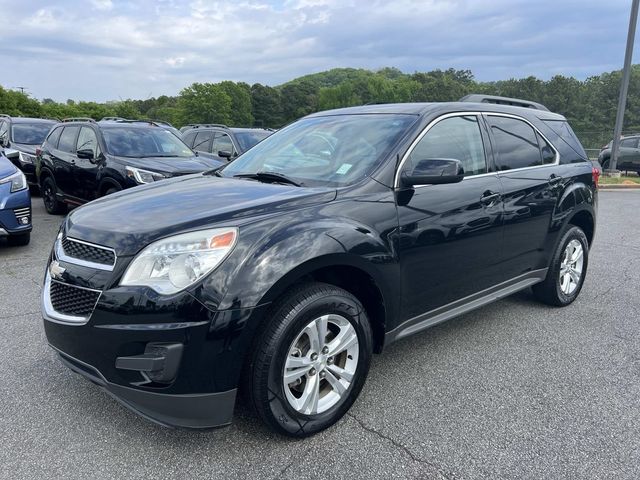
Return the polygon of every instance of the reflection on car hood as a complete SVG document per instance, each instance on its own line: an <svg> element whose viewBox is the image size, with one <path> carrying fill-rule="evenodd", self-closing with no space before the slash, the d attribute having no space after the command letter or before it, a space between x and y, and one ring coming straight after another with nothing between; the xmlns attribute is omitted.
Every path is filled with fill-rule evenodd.
<svg viewBox="0 0 640 480"><path fill-rule="evenodd" d="M200 156L195 156L191 157L151 157L139 158L117 157L120 162L137 168L146 169L165 174L168 176L180 175L192 173L198 173L213 169L223 165L223 162Z"/></svg>
<svg viewBox="0 0 640 480"><path fill-rule="evenodd" d="M7 159L4 155L0 154L0 180L5 178L10 175L16 172L17 169L10 160Z"/></svg>
<svg viewBox="0 0 640 480"><path fill-rule="evenodd" d="M132 188L97 200L75 210L68 217L66 227L68 236L115 248L119 255L130 255L157 239L191 229L239 225L243 219L330 201L336 197L336 190L329 188L303 188L286 185L261 183L249 180L221 178L211 175L191 175L161 181L153 184Z"/></svg>

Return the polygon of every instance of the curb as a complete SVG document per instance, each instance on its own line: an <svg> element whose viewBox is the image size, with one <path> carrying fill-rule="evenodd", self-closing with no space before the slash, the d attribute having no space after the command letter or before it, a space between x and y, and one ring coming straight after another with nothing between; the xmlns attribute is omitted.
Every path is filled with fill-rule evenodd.
<svg viewBox="0 0 640 480"><path fill-rule="evenodd" d="M631 185L627 184L601 184L598 189L598 190L602 191L611 190L635 190L640 189L640 184L635 184Z"/></svg>

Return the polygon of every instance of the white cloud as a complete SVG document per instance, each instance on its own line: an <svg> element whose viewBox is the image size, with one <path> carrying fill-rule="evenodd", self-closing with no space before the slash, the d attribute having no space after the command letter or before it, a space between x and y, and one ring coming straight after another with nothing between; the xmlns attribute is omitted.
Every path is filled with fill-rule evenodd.
<svg viewBox="0 0 640 480"><path fill-rule="evenodd" d="M139 0L135 2L104 0L65 0L52 7L50 0L0 1L4 24L21 26L1 31L0 60L3 66L3 83L25 85L38 97L104 99L173 94L193 82L229 80L277 84L300 75L340 66L371 68L395 66L409 72L451 67L472 69L478 78L485 80L533 74L545 78L557 73L584 76L600 72L605 64L617 68L622 59L629 6L627 0L611 0L605 5L596 0L540 0L536 2L521 0L394 0L286 0L277 4L266 0Z"/></svg>

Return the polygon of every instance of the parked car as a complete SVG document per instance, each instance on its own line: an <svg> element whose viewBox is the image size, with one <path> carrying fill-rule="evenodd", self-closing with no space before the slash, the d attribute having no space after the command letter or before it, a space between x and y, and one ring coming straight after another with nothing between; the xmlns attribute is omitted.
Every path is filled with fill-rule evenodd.
<svg viewBox="0 0 640 480"><path fill-rule="evenodd" d="M518 102L522 108L486 102L478 96L456 103L372 105L315 113L287 126L219 170L170 180L100 199L71 213L62 225L49 260L43 291L44 326L49 343L67 366L110 392L132 410L161 424L192 428L214 427L230 423L238 389L268 426L284 434L303 438L328 427L348 411L365 383L372 355L396 341L531 286L537 299L552 306L567 306L577 298L585 278L596 225L597 174L564 117L519 99L487 100Z"/></svg>
<svg viewBox="0 0 640 480"><path fill-rule="evenodd" d="M25 175L0 152L0 237L6 237L9 245L27 245L30 241L30 233L32 229L31 216L31 199L27 181Z"/></svg>
<svg viewBox="0 0 640 480"><path fill-rule="evenodd" d="M213 158L223 161L228 161L234 158L248 150L273 133L272 130L257 128L230 128L221 124L201 124L199 125L191 125L189 129L182 134L182 138L187 145L194 150L207 154L213 155Z"/></svg>
<svg viewBox="0 0 640 480"><path fill-rule="evenodd" d="M638 173L640 176L640 147L638 143L640 139L640 135L630 135L632 136L623 137L620 141L617 165L617 169L623 171L632 171ZM612 142L609 142L608 144L602 147L598 157L598 161L604 170L610 169L609 168L611 156Z"/></svg>
<svg viewBox="0 0 640 480"><path fill-rule="evenodd" d="M17 117L12 117L4 114L0 116L0 153L2 153L19 169L24 173L30 186L37 189L37 179L35 169L36 149L40 146L52 127L57 121L48 119Z"/></svg>
<svg viewBox="0 0 640 480"><path fill-rule="evenodd" d="M106 119L99 122L84 118L70 118L55 126L45 140L38 154L38 177L46 210L52 214L64 213L69 205L78 205L123 189L172 177L201 172L216 168L224 163L199 156L184 144L177 136L152 122L121 119Z"/></svg>

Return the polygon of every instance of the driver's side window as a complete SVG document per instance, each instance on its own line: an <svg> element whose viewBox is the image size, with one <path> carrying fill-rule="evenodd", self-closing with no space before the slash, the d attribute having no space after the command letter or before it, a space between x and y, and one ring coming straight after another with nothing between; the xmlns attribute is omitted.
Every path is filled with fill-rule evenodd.
<svg viewBox="0 0 640 480"><path fill-rule="evenodd" d="M464 169L465 177L480 174L487 172L485 151L478 119L475 115L449 117L440 121L433 126L418 143L409 156L404 168L410 173L421 160L432 159L455 159L460 161Z"/></svg>

